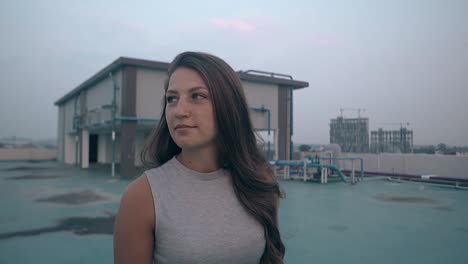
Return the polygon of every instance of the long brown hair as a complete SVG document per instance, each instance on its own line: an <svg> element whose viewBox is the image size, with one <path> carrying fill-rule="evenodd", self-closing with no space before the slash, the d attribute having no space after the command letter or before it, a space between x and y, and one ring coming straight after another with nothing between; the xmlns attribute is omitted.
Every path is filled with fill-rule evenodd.
<svg viewBox="0 0 468 264"><path fill-rule="evenodd" d="M213 107L216 115L218 159L218 164L230 172L234 190L239 200L244 207L257 221L263 225L266 244L260 263L283 263L285 247L281 239L277 221L278 205L278 200L282 195L275 177L271 168L257 146L257 141L250 117L249 112L241 82L234 70L223 60L210 54L195 52L185 52L178 55L170 65L164 89L167 91L169 79L176 69L183 67L193 69L201 76L211 93ZM148 167L156 167L160 166L182 151L174 142L170 135L165 114L166 101L163 99L163 109L160 122L148 140L141 154L143 164Z"/></svg>

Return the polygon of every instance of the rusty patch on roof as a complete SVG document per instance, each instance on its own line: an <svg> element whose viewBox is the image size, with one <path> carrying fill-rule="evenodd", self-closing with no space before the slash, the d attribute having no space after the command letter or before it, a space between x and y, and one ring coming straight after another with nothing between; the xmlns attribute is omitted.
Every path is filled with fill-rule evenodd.
<svg viewBox="0 0 468 264"><path fill-rule="evenodd" d="M102 234L111 235L113 234L113 230L115 218L115 215L110 215L103 217L71 217L59 220L55 226L34 229L24 230L14 232L4 233L0 233L0 240L4 240L17 237L24 237L35 236L43 234L57 232L66 231L70 231L77 235L83 235Z"/></svg>

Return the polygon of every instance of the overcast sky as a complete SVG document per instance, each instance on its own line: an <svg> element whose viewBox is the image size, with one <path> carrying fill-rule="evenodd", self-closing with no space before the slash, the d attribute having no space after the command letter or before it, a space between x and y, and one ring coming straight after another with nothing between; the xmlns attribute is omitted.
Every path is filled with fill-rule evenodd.
<svg viewBox="0 0 468 264"><path fill-rule="evenodd" d="M431 1L427 0L307 1L164 1L31 1L11 0L0 3L0 137L15 136L38 138L54 138L57 134L57 109L53 104L56 100L120 56L125 56L170 62L180 52L190 50L210 52L223 58L237 70L257 69L293 75L295 79L309 82L310 87L294 93L294 141L299 143L329 143L329 120L340 114L340 108L364 108L362 115L370 118L370 128L398 129L400 122L408 122L414 131L414 144L435 144L443 142L452 145L468 145L468 0ZM358 115L355 111L348 110L343 114L349 118Z"/></svg>

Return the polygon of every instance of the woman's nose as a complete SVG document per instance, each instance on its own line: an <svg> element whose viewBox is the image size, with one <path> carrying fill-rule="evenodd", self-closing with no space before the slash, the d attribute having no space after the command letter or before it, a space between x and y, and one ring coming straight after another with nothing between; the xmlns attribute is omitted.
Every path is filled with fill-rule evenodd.
<svg viewBox="0 0 468 264"><path fill-rule="evenodd" d="M190 109L189 103L188 103L186 99L182 98L180 98L177 103L174 110L176 117L185 117L189 115Z"/></svg>

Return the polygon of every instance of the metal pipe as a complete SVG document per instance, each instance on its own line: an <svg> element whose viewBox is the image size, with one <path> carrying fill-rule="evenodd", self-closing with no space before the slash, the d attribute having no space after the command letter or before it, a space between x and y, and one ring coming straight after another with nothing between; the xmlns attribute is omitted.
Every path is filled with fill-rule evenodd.
<svg viewBox="0 0 468 264"><path fill-rule="evenodd" d="M359 158L360 162L360 174L361 182L364 178L364 171L363 158Z"/></svg>
<svg viewBox="0 0 468 264"><path fill-rule="evenodd" d="M264 74L269 76L273 78L275 78L275 76L281 77L285 77L291 80L293 80L293 77L291 75L278 73L262 71L258 70L253 70L251 69L244 72L245 73L249 74L254 73Z"/></svg>
<svg viewBox="0 0 468 264"><path fill-rule="evenodd" d="M319 159L324 159L341 160L352 160L350 161L356 160L360 160L360 175L361 181L364 177L364 171L363 158L357 157L337 157L329 158L319 157Z"/></svg>
<svg viewBox="0 0 468 264"><path fill-rule="evenodd" d="M387 177L387 180L390 181L402 183L421 184L419 183L431 186L442 187L447 188L451 188L464 190L468 190L468 187L464 186L461 186L457 184L451 185L440 184L436 183L420 181L402 180L393 179L392 177Z"/></svg>
<svg viewBox="0 0 468 264"><path fill-rule="evenodd" d="M290 127L290 133L289 138L290 144L289 159L292 160L294 152L292 139L293 131L293 88L291 87L289 92L290 94L290 117L289 115L290 123L289 121ZM272 78L281 77L288 78L286 79L294 80L292 76L291 75L278 73L255 70L250 69L246 71L243 73L249 74L253 73L262 74L266 75Z"/></svg>
<svg viewBox="0 0 468 264"><path fill-rule="evenodd" d="M364 171L363 158L357 157L317 157L318 160L330 160L330 164L331 162L331 160L352 160L350 161L359 160L360 162L360 180L362 181L364 178Z"/></svg>
<svg viewBox="0 0 468 264"><path fill-rule="evenodd" d="M334 157L331 159L335 160L358 160L363 158L355 157ZM320 159L327 160L325 159L330 159L329 157L320 157Z"/></svg>
<svg viewBox="0 0 468 264"><path fill-rule="evenodd" d="M75 131L75 139L74 137L75 145L75 166L78 166L78 141L79 137L78 128L79 130L78 125L76 121L77 113L76 115L77 109L77 105L78 97L79 96L75 97L74 106L74 107L73 126Z"/></svg>
<svg viewBox="0 0 468 264"><path fill-rule="evenodd" d="M269 109L267 109L268 119L268 142L267 157L268 161L271 160L271 153L270 138L271 122L270 124L271 120L271 113Z"/></svg>
<svg viewBox="0 0 468 264"><path fill-rule="evenodd" d="M161 121L159 119L145 118L132 117L126 116L118 116L120 117L115 117L116 120L123 121L133 121L150 122L157 122Z"/></svg>
<svg viewBox="0 0 468 264"><path fill-rule="evenodd" d="M352 184L355 184L356 183L355 174L355 167L354 160L350 161L352 162L352 172L351 174Z"/></svg>
<svg viewBox="0 0 468 264"><path fill-rule="evenodd" d="M294 158L293 155L294 152L292 139L293 131L293 88L290 88L290 136L289 134L290 142L290 158L291 160ZM292 80L292 77L291 78Z"/></svg>
<svg viewBox="0 0 468 264"><path fill-rule="evenodd" d="M112 164L111 168L112 172L111 173L112 177L115 177L115 158L116 138L115 128L116 126L116 114L117 110L116 97L118 87L112 72L109 72L109 76L111 79L113 83L113 97L111 105L112 121L112 132L111 136L112 142Z"/></svg>
<svg viewBox="0 0 468 264"><path fill-rule="evenodd" d="M292 94L293 88L290 88L290 138L290 148L289 159L292 160L293 158L293 144L292 140L293 130L293 120L292 122L293 114L293 92ZM251 69L246 71L243 73L249 74L254 73L267 75L272 78L279 77L283 77L288 79L293 80L292 76L287 74L283 74L271 72L262 71L256 70L251 70Z"/></svg>
<svg viewBox="0 0 468 264"><path fill-rule="evenodd" d="M322 168L326 168L331 170L336 171L341 178L343 182L348 182L346 177L337 166L333 165L324 164L308 163L305 161L285 160L278 160L274 162L274 166L298 167L317 168L320 172Z"/></svg>

